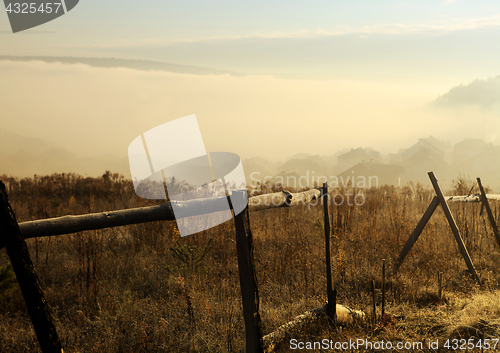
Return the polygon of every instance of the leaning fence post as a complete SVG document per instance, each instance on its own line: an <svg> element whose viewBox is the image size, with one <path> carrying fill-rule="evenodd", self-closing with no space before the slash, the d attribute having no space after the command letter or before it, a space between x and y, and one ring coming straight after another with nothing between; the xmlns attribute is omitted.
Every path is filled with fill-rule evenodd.
<svg viewBox="0 0 500 353"><path fill-rule="evenodd" d="M440 188L437 180L433 172L429 172L428 174L440 203L450 226L460 250L461 253L467 265L469 271L475 280L479 282L479 278L465 246L461 237L457 226Z"/></svg>
<svg viewBox="0 0 500 353"><path fill-rule="evenodd" d="M326 265L327 287L327 297L328 301L327 310L327 314L330 319L335 325L336 319L336 291L333 290L331 268L331 261L330 238L330 228L328 206L329 202L328 187L327 183L325 182L322 189L323 199L324 221L325 240L326 256Z"/></svg>
<svg viewBox="0 0 500 353"><path fill-rule="evenodd" d="M243 308L246 336L246 353L263 353L263 346L261 330L261 321L259 311L259 300L258 289L253 262L253 251L252 234L249 226L248 211L248 205L244 210L234 217L235 222L237 255L241 291L242 295ZM244 191L233 191L231 198L232 202L236 202L246 200L246 196Z"/></svg>
<svg viewBox="0 0 500 353"><path fill-rule="evenodd" d="M412 233L405 244L395 264L395 271L397 271L401 265L406 256L411 249L415 243L434 212L437 207L438 207L439 203L438 197L434 196L430 204L421 219Z"/></svg>
<svg viewBox="0 0 500 353"><path fill-rule="evenodd" d="M482 185L481 180L480 178L476 178L480 189L481 195L481 201L483 205L486 209L489 220L491 225L493 229L494 235L498 245L500 246L500 235L493 215L484 189Z"/></svg>
<svg viewBox="0 0 500 353"><path fill-rule="evenodd" d="M62 353L61 344L58 337L48 305L41 290L38 277L36 273L24 238L20 230L13 210L9 202L4 183L0 181L0 236L3 240L14 271L20 287L36 334L43 353Z"/></svg>

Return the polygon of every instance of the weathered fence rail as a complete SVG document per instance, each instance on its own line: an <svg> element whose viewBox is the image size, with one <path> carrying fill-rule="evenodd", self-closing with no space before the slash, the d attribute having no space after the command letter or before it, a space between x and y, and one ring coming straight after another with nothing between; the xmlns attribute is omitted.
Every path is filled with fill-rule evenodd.
<svg viewBox="0 0 500 353"><path fill-rule="evenodd" d="M290 333L296 332L307 324L313 322L321 317L328 317L329 304L325 304L325 305L297 316L291 321L281 326L274 331L268 334L263 337L263 346L267 352L273 352L276 350L283 349L286 344L291 339ZM353 310L343 305L337 304L335 306L335 314L338 322L344 324L349 324L357 321L361 321L365 319L365 315L363 311Z"/></svg>
<svg viewBox="0 0 500 353"><path fill-rule="evenodd" d="M69 234L83 231L100 229L155 221L168 220L176 220L171 204L175 202L179 209L189 209L189 216L205 214L208 207L212 213L227 209L227 197L220 198L211 198L186 201L176 201L167 202L161 205L80 215L70 215L59 217L19 223L19 227L25 239L40 237ZM261 195L249 198L248 209L252 212L279 207L289 207L308 203L319 198L322 193L318 190L314 189L301 193L278 193ZM0 249L5 247L5 240L0 237Z"/></svg>

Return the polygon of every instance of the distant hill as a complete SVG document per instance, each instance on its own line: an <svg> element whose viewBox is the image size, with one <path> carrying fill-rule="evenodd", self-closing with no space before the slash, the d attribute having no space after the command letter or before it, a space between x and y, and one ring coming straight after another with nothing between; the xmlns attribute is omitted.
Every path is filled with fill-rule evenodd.
<svg viewBox="0 0 500 353"><path fill-rule="evenodd" d="M243 74L236 73L231 71L187 65L182 65L157 61L143 60L120 59L114 58L91 58L73 57L39 56L18 56L0 55L0 60L20 61L24 62L33 61L41 61L49 63L60 62L64 64L74 64L79 63L88 65L93 67L110 68L127 68L144 71L156 70L177 73L200 75L221 75L228 74L234 76L243 76Z"/></svg>
<svg viewBox="0 0 500 353"><path fill-rule="evenodd" d="M296 154L295 154L289 157L287 160L294 159L301 159L306 158L312 155L308 153L298 153Z"/></svg>
<svg viewBox="0 0 500 353"><path fill-rule="evenodd" d="M479 139L466 139L456 144L453 148L444 144L438 144L434 138L421 138L414 145L389 158L374 159L368 155L357 161L348 170L339 168L337 155L321 155L297 154L286 162L273 162L261 157L242 159L247 185L256 185L264 180L281 181L291 187L298 187L335 181L337 176L343 176L345 181L347 176L378 176L378 183L405 186L409 181L418 182L429 187L427 172L433 170L439 177L442 188L451 187L451 181L461 175L468 178L481 177L486 185L496 191L500 190L500 147ZM85 158L74 152L50 142L36 137L23 136L0 128L0 175L19 177L31 177L35 174L40 175L49 175L55 173L74 173L86 176L101 176L106 170L121 174L131 179L128 156L119 157L103 154ZM343 154L340 157L359 151L369 153L374 151L358 148Z"/></svg>
<svg viewBox="0 0 500 353"><path fill-rule="evenodd" d="M0 149L1 155L7 155L15 153L20 151L42 153L52 149L56 146L55 145L37 138L23 136L9 132L6 129L0 128Z"/></svg>
<svg viewBox="0 0 500 353"><path fill-rule="evenodd" d="M127 157L121 159L111 156L103 156L95 158L82 158L75 153L38 138L23 136L12 133L4 129L0 129L0 175L5 174L10 176L23 177L30 177L35 174L40 175L45 175L55 173L77 173L82 175L95 176L101 175L107 170L120 173L126 177L130 177L130 171Z"/></svg>
<svg viewBox="0 0 500 353"><path fill-rule="evenodd" d="M281 172L289 172L293 171L298 173L301 176L302 172L315 170L313 171L320 172L325 169L324 161L320 160L316 158L308 159L310 158L293 158L282 164L277 168Z"/></svg>
<svg viewBox="0 0 500 353"><path fill-rule="evenodd" d="M246 178L247 184L251 184L257 181L262 181L267 178L272 178L276 174L276 170L275 165L271 162L259 157L252 157L254 158L243 159L242 163Z"/></svg>
<svg viewBox="0 0 500 353"><path fill-rule="evenodd" d="M446 93L440 96L429 104L434 107L461 107L469 105L475 105L487 110L496 107L500 104L500 76L499 76L482 80L478 79L473 81L466 85L460 85L452 88Z"/></svg>

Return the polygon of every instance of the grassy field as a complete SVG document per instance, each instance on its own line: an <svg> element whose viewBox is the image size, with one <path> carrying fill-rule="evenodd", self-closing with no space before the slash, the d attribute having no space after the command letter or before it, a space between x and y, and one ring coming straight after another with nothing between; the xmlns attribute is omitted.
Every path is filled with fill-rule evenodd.
<svg viewBox="0 0 500 353"><path fill-rule="evenodd" d="M46 238L27 240L29 249L47 299L52 308L58 332L66 352L242 352L245 344L233 222L229 221L209 230L181 239L174 222L155 222ZM500 250L495 241L485 213L481 216L479 204L450 204L451 209L482 282L478 285L467 277L458 278L466 267L442 211L439 207L398 272L393 271L394 262L408 237L431 201L434 192L419 185L410 185L403 188L385 186L361 190L336 190L333 194L362 193L366 201L360 206L344 204L330 207L332 226L332 271L338 302L372 316L371 279L376 283L377 309L380 313L382 259L387 261L387 318L374 322L368 321L344 327L332 327L324 319L291 333L289 338L304 342L314 342L326 339L338 342L360 339L376 342L422 342L426 352L429 342L439 339L439 351L447 351L443 346L446 340L476 339L500 339ZM263 334L269 333L298 315L325 304L326 290L323 221L322 207L318 205L267 210L249 214L254 239L256 272L258 280ZM46 176L20 180L4 176L0 177L8 186L8 193L19 222L72 214L81 214L157 204L136 197L131 182L116 174L107 173L99 178L86 178L71 174ZM0 253L0 352L38 352L39 347L4 248ZM473 182L460 178L446 194L468 194ZM438 272L443 272L443 299L438 297ZM287 340L277 351L292 351ZM492 202L493 211L498 223L498 205ZM408 352L421 351L416 346ZM373 349L355 351L378 351Z"/></svg>

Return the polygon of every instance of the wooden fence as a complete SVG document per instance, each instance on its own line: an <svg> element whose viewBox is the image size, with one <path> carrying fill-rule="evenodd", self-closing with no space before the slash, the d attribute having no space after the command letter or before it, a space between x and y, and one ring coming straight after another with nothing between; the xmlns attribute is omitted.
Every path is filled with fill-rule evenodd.
<svg viewBox="0 0 500 353"><path fill-rule="evenodd" d="M69 216L19 223L10 205L4 184L0 180L0 249L5 246L21 289L36 334L43 353L59 353L63 351L50 312L29 254L25 239L74 233L87 230L93 230L126 225L164 220L176 220L170 201L161 205L75 216ZM246 335L246 353L263 352L263 343L259 310L259 297L253 261L253 252L252 235L248 220L248 213L278 207L289 207L306 204L323 197L326 262L327 290L326 296L329 301L324 310L332 322L335 323L336 309L336 292L333 288L331 273L330 246L330 238L331 234L328 211L328 198L327 183L320 188L294 194L286 192L267 194L249 198L245 210L234 217L239 275ZM188 208L190 216L206 213L208 206L213 213L227 209L229 197L222 198L202 199L186 201L176 201L176 208ZM246 191L239 191L231 196L232 202L242 203L247 200Z"/></svg>
<svg viewBox="0 0 500 353"><path fill-rule="evenodd" d="M479 283L480 279L473 264L455 221L448 206L447 202L481 202L482 207L486 208L489 221L493 231L497 243L500 248L500 235L489 204L488 199L499 199L499 195L487 195L482 185L481 179L477 177L477 182L480 190L480 194L471 196L470 195L464 196L449 197L445 198L433 172L429 172L428 175L430 179L436 195L433 198L430 204L402 249L396 262L395 269L397 271L403 262L405 258L417 240L436 209L440 204L442 208L449 225L454 236L461 254L468 268L470 275Z"/></svg>
<svg viewBox="0 0 500 353"><path fill-rule="evenodd" d="M0 249L5 246L22 292L41 348L44 353L62 352L62 348L50 313L31 260L25 240L31 238L66 234L98 229L155 221L176 219L172 207L172 202L167 202L161 205L75 216L66 216L29 222L17 223L16 217L9 203L4 184L0 180ZM246 353L263 352L263 341L259 308L259 297L253 260L253 243L252 234L249 224L249 213L277 207L290 207L307 204L323 198L326 270L326 289L327 305L302 315L299 319L306 319L319 313L326 313L332 323L335 325L340 306L336 305L336 291L333 287L331 270L330 247L331 231L328 210L328 191L326 182L323 187L296 194L285 192L261 195L249 198L245 210L234 217L236 236L237 255L246 337ZM422 218L408 239L399 256L396 266L396 271L416 241L437 207L441 205L463 257L472 276L477 280L479 279L447 204L452 198L445 198L433 173L429 172L429 176L436 194ZM208 206L211 212L226 210L228 201L241 204L247 200L246 191L233 192L231 200L227 197L186 201L176 201L176 207L189 209L189 215L205 214ZM478 182L481 194L476 197L461 197L464 201L479 202L485 207L497 241L500 247L500 235L488 203L488 198L478 177ZM272 334L265 337L268 342L271 338Z"/></svg>

